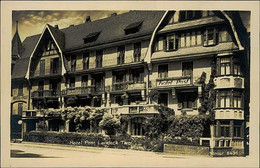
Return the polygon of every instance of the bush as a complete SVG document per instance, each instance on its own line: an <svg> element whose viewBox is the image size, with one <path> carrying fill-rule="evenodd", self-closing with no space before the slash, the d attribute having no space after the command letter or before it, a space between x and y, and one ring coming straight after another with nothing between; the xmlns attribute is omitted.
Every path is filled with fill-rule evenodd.
<svg viewBox="0 0 260 168"><path fill-rule="evenodd" d="M114 134L119 130L120 126L120 116L118 115L113 115L109 113L105 113L103 116L102 120L100 122L100 127L105 130L106 134L110 136L112 135L116 135Z"/></svg>

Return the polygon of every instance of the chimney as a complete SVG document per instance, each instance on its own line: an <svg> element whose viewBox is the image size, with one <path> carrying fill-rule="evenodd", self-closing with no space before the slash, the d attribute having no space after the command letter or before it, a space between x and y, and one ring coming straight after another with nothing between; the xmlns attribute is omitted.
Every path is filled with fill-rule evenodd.
<svg viewBox="0 0 260 168"><path fill-rule="evenodd" d="M57 25L53 26L57 29L59 29L59 26Z"/></svg>
<svg viewBox="0 0 260 168"><path fill-rule="evenodd" d="M117 13L113 13L112 12L111 17L116 16L117 16Z"/></svg>
<svg viewBox="0 0 260 168"><path fill-rule="evenodd" d="M91 20L90 16L87 16L85 22L86 23L87 22L91 22Z"/></svg>

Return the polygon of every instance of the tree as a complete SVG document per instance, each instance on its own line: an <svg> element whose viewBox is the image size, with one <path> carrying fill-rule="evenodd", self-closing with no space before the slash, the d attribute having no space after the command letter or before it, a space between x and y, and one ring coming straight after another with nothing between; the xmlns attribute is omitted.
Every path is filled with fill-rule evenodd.
<svg viewBox="0 0 260 168"><path fill-rule="evenodd" d="M113 115L109 113L105 113L103 116L102 120L100 122L100 127L105 130L106 134L110 136L113 135L117 134L116 133L120 128L120 116L118 115Z"/></svg>

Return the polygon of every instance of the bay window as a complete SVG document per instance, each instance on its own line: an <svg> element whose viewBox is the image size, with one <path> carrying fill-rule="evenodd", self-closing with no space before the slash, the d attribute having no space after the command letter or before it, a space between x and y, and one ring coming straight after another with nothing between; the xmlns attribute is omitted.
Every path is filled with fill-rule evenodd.
<svg viewBox="0 0 260 168"><path fill-rule="evenodd" d="M231 73L231 65L230 58L221 58L220 61L220 75L230 75Z"/></svg>
<svg viewBox="0 0 260 168"><path fill-rule="evenodd" d="M230 96L230 91L221 91L220 96L220 107L224 108L231 107L230 105L231 99L230 101L231 94Z"/></svg>

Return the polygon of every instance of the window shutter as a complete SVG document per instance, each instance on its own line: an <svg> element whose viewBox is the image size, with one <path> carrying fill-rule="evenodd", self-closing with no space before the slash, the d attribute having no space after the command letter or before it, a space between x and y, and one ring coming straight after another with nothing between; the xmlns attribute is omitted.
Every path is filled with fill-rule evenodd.
<svg viewBox="0 0 260 168"><path fill-rule="evenodd" d="M213 40L214 45L216 45L218 41L218 37L217 39L218 35L218 31L215 27L214 29Z"/></svg>
<svg viewBox="0 0 260 168"><path fill-rule="evenodd" d="M197 108L197 100L196 100L192 102L192 108L195 109Z"/></svg>
<svg viewBox="0 0 260 168"><path fill-rule="evenodd" d="M58 68L58 73L62 73L61 72L62 67L61 69L62 66L62 62L60 58L58 61L58 65L60 65L56 68Z"/></svg>
<svg viewBox="0 0 260 168"><path fill-rule="evenodd" d="M50 70L51 70L50 74L53 74L53 58L51 59L51 63Z"/></svg>
<svg viewBox="0 0 260 168"><path fill-rule="evenodd" d="M233 107L234 105L234 92L233 88L230 92L230 107Z"/></svg>
<svg viewBox="0 0 260 168"><path fill-rule="evenodd" d="M218 101L217 99L218 103L218 106L216 107L221 107L221 100L220 91L217 91L217 97Z"/></svg>
<svg viewBox="0 0 260 168"><path fill-rule="evenodd" d="M221 75L221 71L220 62L220 58L217 58L217 75Z"/></svg>
<svg viewBox="0 0 260 168"><path fill-rule="evenodd" d="M167 51L167 40L165 38L163 41L163 50L166 51Z"/></svg>
<svg viewBox="0 0 260 168"><path fill-rule="evenodd" d="M244 98L245 94L246 93L242 92L241 99L241 108L244 109Z"/></svg>
<svg viewBox="0 0 260 168"><path fill-rule="evenodd" d="M206 46L208 45L208 30L205 30L203 36L203 45Z"/></svg>

